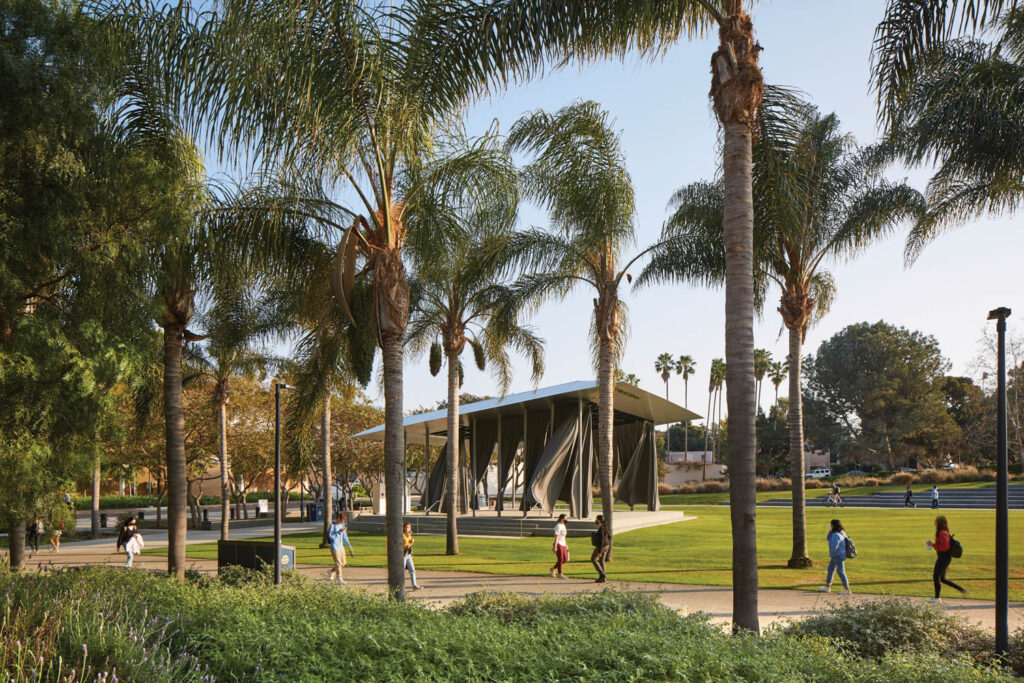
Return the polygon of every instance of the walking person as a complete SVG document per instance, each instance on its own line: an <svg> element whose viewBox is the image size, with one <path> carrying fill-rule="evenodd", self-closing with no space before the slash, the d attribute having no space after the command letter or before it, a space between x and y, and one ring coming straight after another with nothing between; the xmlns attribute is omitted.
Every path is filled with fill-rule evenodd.
<svg viewBox="0 0 1024 683"><path fill-rule="evenodd" d="M936 551L936 560L933 572L934 597L929 599L929 602L941 602L940 594L942 583L967 595L968 590L946 578L946 572L952 560L952 539L949 529L947 518L943 516L938 516L935 521L936 533L934 543L931 539L926 542L928 547Z"/></svg>
<svg viewBox="0 0 1024 683"><path fill-rule="evenodd" d="M566 540L567 530L565 523L566 517L564 513L559 516L556 524L554 528L554 540L552 549L556 557L555 565L550 568L550 573L553 578L566 578L563 573L563 565L569 561L569 554Z"/></svg>
<svg viewBox="0 0 1024 683"><path fill-rule="evenodd" d="M418 590L422 588L417 582L412 552L413 552L413 545L415 541L413 535L412 526L410 522L404 522L403 531L404 568L409 571L413 590Z"/></svg>
<svg viewBox="0 0 1024 683"><path fill-rule="evenodd" d="M906 489L904 503L905 508L915 507L912 501L913 493L912 489L910 484L908 484Z"/></svg>
<svg viewBox="0 0 1024 683"><path fill-rule="evenodd" d="M26 547L31 548L37 553L39 550L39 540L44 530L44 526L41 518L36 514L29 526L26 542Z"/></svg>
<svg viewBox="0 0 1024 683"><path fill-rule="evenodd" d="M52 531L49 543L54 551L59 553L60 547L60 540L63 533L64 526L64 522L59 522Z"/></svg>
<svg viewBox="0 0 1024 683"><path fill-rule="evenodd" d="M939 492L937 488L937 485L933 485L931 492L931 509L938 509L939 505Z"/></svg>
<svg viewBox="0 0 1024 683"><path fill-rule="evenodd" d="M845 572L846 548L846 535L845 530L840 520L834 518L830 523L830 527L827 537L827 542L830 560L827 569L826 583L817 590L821 592L830 592L834 574L837 573L844 587L840 594L848 595L851 593L847 576Z"/></svg>
<svg viewBox="0 0 1024 683"><path fill-rule="evenodd" d="M594 547L591 559L593 565L598 572L598 577L595 582L600 583L606 582L605 562L610 548L611 540L607 528L604 523L603 515L599 514L594 518L597 525L597 529L592 535L592 540Z"/></svg>
<svg viewBox="0 0 1024 683"><path fill-rule="evenodd" d="M356 556L347 535L347 513L340 512L328 529L328 536L331 554L335 565L330 571L329 577L333 581L336 577L340 585L346 584L341 573L346 564L346 546L353 556Z"/></svg>
<svg viewBox="0 0 1024 683"><path fill-rule="evenodd" d="M137 520L134 516L126 520L119 534L117 542L117 550L119 551L123 548L127 556L125 567L130 569L133 565L134 555L140 554L144 546L144 542L141 535L138 531Z"/></svg>

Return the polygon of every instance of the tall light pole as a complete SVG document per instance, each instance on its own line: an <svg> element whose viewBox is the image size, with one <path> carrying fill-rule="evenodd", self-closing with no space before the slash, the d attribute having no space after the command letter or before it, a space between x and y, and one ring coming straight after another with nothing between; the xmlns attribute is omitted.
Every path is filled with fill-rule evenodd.
<svg viewBox="0 0 1024 683"><path fill-rule="evenodd" d="M275 453L274 476L275 502L274 535L274 581L276 586L281 583L281 557L282 549L281 526L282 509L281 502L281 449L280 426L280 405L281 391L294 388L284 383L276 383L275 388Z"/></svg>
<svg viewBox="0 0 1024 683"><path fill-rule="evenodd" d="M999 656L1007 655L1009 640L1008 617L1008 482L1005 345L1006 319L1011 313L1010 308L1002 307L989 312L988 319L997 321L997 470L996 497L996 624L996 651Z"/></svg>

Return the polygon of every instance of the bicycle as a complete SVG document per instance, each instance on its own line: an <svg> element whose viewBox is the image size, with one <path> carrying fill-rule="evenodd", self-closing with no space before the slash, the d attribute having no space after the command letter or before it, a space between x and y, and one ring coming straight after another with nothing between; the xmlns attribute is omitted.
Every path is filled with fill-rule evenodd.
<svg viewBox="0 0 1024 683"><path fill-rule="evenodd" d="M846 500L841 496L836 496L835 494L831 494L825 498L824 502L824 506L829 507L846 507Z"/></svg>

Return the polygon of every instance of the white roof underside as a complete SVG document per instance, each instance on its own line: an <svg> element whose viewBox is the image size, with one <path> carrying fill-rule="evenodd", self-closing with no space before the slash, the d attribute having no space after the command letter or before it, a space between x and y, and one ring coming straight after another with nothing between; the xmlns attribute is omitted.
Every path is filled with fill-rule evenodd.
<svg viewBox="0 0 1024 683"><path fill-rule="evenodd" d="M469 426L474 419L495 419L500 415L521 415L524 409L536 410L550 407L554 402L569 399L581 399L598 404L598 389L596 380L588 380L567 383L462 405L460 409L460 425ZM615 387L614 406L616 413L633 416L652 422L656 425L703 419L699 415L656 395L621 381ZM446 441L447 419L447 409L406 416L403 421L407 443L423 445L429 435L431 445L441 445ZM379 441L384 441L384 424L352 435L353 437Z"/></svg>

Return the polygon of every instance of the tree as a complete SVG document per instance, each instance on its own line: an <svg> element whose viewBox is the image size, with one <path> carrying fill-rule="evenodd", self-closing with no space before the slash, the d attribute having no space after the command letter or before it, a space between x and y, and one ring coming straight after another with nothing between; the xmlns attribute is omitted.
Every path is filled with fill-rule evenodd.
<svg viewBox="0 0 1024 683"><path fill-rule="evenodd" d="M761 398L761 390L764 378L770 368L772 362L772 358L770 352L764 349L755 349L754 356L754 368L756 385L757 407L760 412Z"/></svg>
<svg viewBox="0 0 1024 683"><path fill-rule="evenodd" d="M824 116L783 89L768 88L760 122L761 138L754 152L754 185L758 229L754 252L760 304L770 283L780 289L779 313L789 333L789 403L791 474L793 485L793 551L788 565L794 569L812 566L807 552L804 485L804 438L801 387L802 344L808 327L828 311L837 285L825 268L829 261L856 256L876 239L889 233L902 221L920 214L924 207L923 197L909 186L881 179L848 135L843 134L835 115ZM697 182L679 190L672 200L674 211L663 232L687 236L684 249L657 255L639 279L677 279L722 284L727 274L719 254L724 239L715 218L725 199L722 183ZM767 371L770 358L763 357L760 370Z"/></svg>
<svg viewBox="0 0 1024 683"><path fill-rule="evenodd" d="M879 148L879 157L898 160L911 167L935 163L938 167L927 188L928 210L915 224L907 239L906 261L913 262L927 243L947 228L986 213L1016 212L1024 198L1024 153L1019 145L1004 142L1018 137L1024 125L1024 92L1020 87L1024 74L1024 9L1016 0L965 0L961 2L892 0L875 34L872 69L885 136ZM973 37L985 29L995 37L989 45Z"/></svg>
<svg viewBox="0 0 1024 683"><path fill-rule="evenodd" d="M665 399L669 400L669 380L673 371L676 370L676 364L671 354L666 352L659 355L655 362L655 369L660 375L665 385Z"/></svg>
<svg viewBox="0 0 1024 683"><path fill-rule="evenodd" d="M461 464L459 448L461 425L459 417L460 393L463 371L460 358L468 343L478 369L483 371L488 363L504 394L511 382L510 349L521 353L530 360L533 382L538 382L543 373L543 350L541 341L530 328L518 324L514 313L520 306L515 293L504 281L509 259L508 249L518 205L515 171L509 158L505 182L496 183L489 196L469 197L460 210L450 215L452 235L443 251L426 242L417 243L411 251L415 265L417 301L408 334L408 343L414 352L429 350L431 375L440 373L442 357L448 368L447 415L447 475L446 488L447 528L446 554L458 554L457 516L458 512ZM425 212L417 218L425 223L417 228L423 231L437 230L442 220Z"/></svg>
<svg viewBox="0 0 1024 683"><path fill-rule="evenodd" d="M614 374L614 380L617 382L624 382L634 386L639 386L640 380L636 374L632 373L626 373L619 368L616 368Z"/></svg>
<svg viewBox="0 0 1024 683"><path fill-rule="evenodd" d="M688 410L688 378L695 373L695 362L691 355L681 355L676 362L676 373L683 375L684 387L684 408ZM684 434L684 452L688 453L689 422L687 419Z"/></svg>
<svg viewBox="0 0 1024 683"><path fill-rule="evenodd" d="M922 456L938 456L949 442L956 438L958 428L946 409L943 383L948 362L942 357L937 341L932 337L881 322L871 325L864 323L848 326L820 346L817 353L808 363L807 393L822 405L828 415L845 426L865 450L883 457L888 470Z"/></svg>
<svg viewBox="0 0 1024 683"><path fill-rule="evenodd" d="M596 292L590 338L598 379L598 455L603 514L609 534L613 534L613 427L615 371L622 354L626 336L623 329L626 307L619 297L619 286L628 277L628 269L651 248L623 263L623 251L634 239L634 194L618 136L607 113L595 102L576 102L552 114L541 110L524 116L511 127L508 142L510 150L534 155L522 172L523 193L551 211L552 230L531 229L517 233L509 249L526 271L514 286L516 302L539 302L562 298L579 284L592 286Z"/></svg>
<svg viewBox="0 0 1024 683"><path fill-rule="evenodd" d="M702 481L706 478L707 455L709 446L709 438L714 434L717 441L717 425L720 420L715 418L716 408L720 414L720 396L726 377L725 362L721 359L712 359L709 377L709 392L708 415L705 421L705 438L704 451L702 457Z"/></svg>
<svg viewBox="0 0 1024 683"><path fill-rule="evenodd" d="M775 361L771 362L768 373L769 377L773 384L775 389L775 400L774 404L777 406L779 402L778 390L780 385L786 378L788 374L788 360L783 361Z"/></svg>

